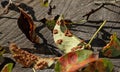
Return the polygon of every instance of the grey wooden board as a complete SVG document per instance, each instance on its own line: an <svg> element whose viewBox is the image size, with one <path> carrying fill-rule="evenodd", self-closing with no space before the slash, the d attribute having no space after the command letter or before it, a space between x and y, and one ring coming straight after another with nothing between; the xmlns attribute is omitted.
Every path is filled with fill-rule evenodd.
<svg viewBox="0 0 120 72"><path fill-rule="evenodd" d="M13 0L20 3L24 3L28 6L32 7L35 13L35 16L38 21L34 21L38 29L39 34L40 38L40 43L44 43L44 41L47 41L47 43L45 47L48 45L52 45L55 46L52 35L51 31L42 23L38 20L40 20L43 18L47 18L53 16L55 16L59 14L63 14L65 18L65 19L69 19L73 21L74 22L78 22L84 18L82 16L87 13L92 9L94 9L98 7L97 5L94 5L94 1L96 0L52 0L51 6L55 5L56 7L56 8L52 10L52 15L50 16L47 14L48 10L48 8L40 5L40 0ZM93 14L89 17L89 22L88 22L84 24L79 24L73 25L72 29L71 30L74 34L80 38L85 39L83 40L88 41L92 36L99 26L100 26L101 22L98 21L105 20L109 21L107 23L99 33L97 37L100 38L98 39L96 38L93 42L92 44L93 48L99 49L103 48L100 46L104 44L103 43L100 39L101 39L105 41L105 36L109 35L115 32L117 32L118 37L120 38L120 7L115 6L111 5L105 5L105 6ZM0 45L4 46L5 47L9 47L8 41L14 42L20 47L27 50L31 52L39 55L44 57L45 56L49 57L50 56L56 56L55 53L51 53L48 48L45 48L42 46L39 47L39 51L35 52L34 53L33 48L35 51L35 47L34 44L31 43L20 30L17 25L17 18L18 18L20 14L19 13L14 11L10 11L8 14L0 16ZM33 72L31 68L23 68L20 64L16 63L14 68L12 72ZM111 60L114 64L115 68L114 67L114 72L120 72L120 57L116 58L111 58ZM50 68L51 69L46 69L38 71L39 72L54 72L54 70ZM12 59L13 60L11 55L8 51L8 53L4 54L4 56ZM3 10L1 6L0 7L0 12L1 14ZM117 4L120 6L120 3ZM59 51L58 49L55 50ZM51 46L50 49L52 48ZM108 41L107 39L106 41Z"/></svg>

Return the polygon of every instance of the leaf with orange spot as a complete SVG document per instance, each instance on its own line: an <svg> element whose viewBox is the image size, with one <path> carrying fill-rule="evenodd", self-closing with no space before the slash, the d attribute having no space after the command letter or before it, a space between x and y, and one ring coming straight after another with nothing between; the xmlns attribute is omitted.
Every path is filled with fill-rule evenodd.
<svg viewBox="0 0 120 72"><path fill-rule="evenodd" d="M39 43L39 38L35 32L35 24L34 24L32 19L31 18L26 12L19 8L20 10L20 15L17 22L18 24L18 26L25 35L31 42L35 43Z"/></svg>
<svg viewBox="0 0 120 72"><path fill-rule="evenodd" d="M63 51L64 53L68 53L69 52L78 50L83 49L85 48L86 44L85 42L74 35L73 35L66 25L66 24L62 16L60 16L56 23L56 24L53 30L53 35L54 41L59 49Z"/></svg>
<svg viewBox="0 0 120 72"><path fill-rule="evenodd" d="M94 62L91 63L90 62L88 66L84 68L85 69L80 72L112 72L113 70L113 66L112 62L108 59L104 58L100 58Z"/></svg>
<svg viewBox="0 0 120 72"><path fill-rule="evenodd" d="M120 42L116 35L116 33L114 33L110 38L111 40L110 41L102 50L103 55L109 57L115 57L120 55Z"/></svg>
<svg viewBox="0 0 120 72"><path fill-rule="evenodd" d="M60 58L57 62L55 66L55 72L76 72L80 69L84 67L89 63L93 62L97 60L97 55L94 55L92 51L88 50L77 50L79 51L71 52L70 52L66 54L61 57Z"/></svg>

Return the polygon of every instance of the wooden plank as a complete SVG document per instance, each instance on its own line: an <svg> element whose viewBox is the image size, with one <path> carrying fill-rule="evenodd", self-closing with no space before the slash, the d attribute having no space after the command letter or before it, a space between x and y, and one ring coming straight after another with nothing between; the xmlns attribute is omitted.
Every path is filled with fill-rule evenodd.
<svg viewBox="0 0 120 72"><path fill-rule="evenodd" d="M90 16L87 23L83 24L79 24L73 25L73 27L71 29L72 32L80 38L84 39L85 41L89 41L93 34L97 29L100 25L103 20L107 20L108 21L107 23L99 33L98 35L98 39L97 37L92 44L94 49L95 48L101 49L103 44L103 41L109 41L105 39L110 36L112 33L117 32L118 37L120 38L120 6L109 5L105 5L105 6L101 8L101 9L94 13ZM16 43L20 47L30 51L36 48L36 46L30 42L20 30L17 25L17 18L19 17L19 13L14 11L10 11L8 14L0 16L0 45L7 47L9 46L8 41L11 41ZM47 45L51 45L55 47L51 31L42 23L39 21L43 18L51 17L47 14L48 10L48 8L46 7L42 7L40 4L40 0L18 0L19 3L23 3L27 6L28 6L30 10L29 11L34 14L34 15L37 20L35 21L34 19L34 22L36 25L39 33L41 46L37 46L38 49L39 47L39 51L36 53L38 54L46 56L52 55L55 56L55 53L51 53L48 48L52 49L53 47ZM51 16L54 16L62 14L64 15L65 19L69 19L73 21L74 22L78 22L83 19L85 18L81 17L93 9L97 8L98 6L94 4L94 0L53 0L51 4L52 6L55 5L56 7L56 8L52 10L52 14ZM22 68L22 66L20 64L16 63L14 68L13 71L14 72L33 72L31 68ZM118 59L111 59L115 66L115 71L113 72L120 72L120 58L116 58ZM54 72L53 69L45 69L43 70L37 72ZM11 55L8 53L6 53L5 56L11 58ZM0 6L0 11L2 11L2 9ZM59 51L58 49L55 50ZM119 5L120 5L120 3L118 3ZM30 8L32 7L33 9ZM34 51L33 53L35 53Z"/></svg>

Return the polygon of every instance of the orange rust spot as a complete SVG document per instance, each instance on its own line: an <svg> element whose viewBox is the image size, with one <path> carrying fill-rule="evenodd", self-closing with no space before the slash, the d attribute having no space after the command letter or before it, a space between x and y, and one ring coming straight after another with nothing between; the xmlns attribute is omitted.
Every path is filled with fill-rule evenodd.
<svg viewBox="0 0 120 72"><path fill-rule="evenodd" d="M64 36L72 37L72 33L67 29L68 30L65 30L64 34L66 35Z"/></svg>
<svg viewBox="0 0 120 72"><path fill-rule="evenodd" d="M83 47L81 46L76 46L78 47L74 47L70 50L73 51L79 50Z"/></svg>
<svg viewBox="0 0 120 72"><path fill-rule="evenodd" d="M57 28L56 30L55 28L53 31L53 34L57 34L58 32Z"/></svg>
<svg viewBox="0 0 120 72"><path fill-rule="evenodd" d="M64 41L62 39L58 39L60 40L57 40L56 44L60 44Z"/></svg>
<svg viewBox="0 0 120 72"><path fill-rule="evenodd" d="M111 57L112 55L111 56L112 52L111 50L107 50L104 54L106 56Z"/></svg>
<svg viewBox="0 0 120 72"><path fill-rule="evenodd" d="M60 25L61 24L60 21L57 21L56 24Z"/></svg>

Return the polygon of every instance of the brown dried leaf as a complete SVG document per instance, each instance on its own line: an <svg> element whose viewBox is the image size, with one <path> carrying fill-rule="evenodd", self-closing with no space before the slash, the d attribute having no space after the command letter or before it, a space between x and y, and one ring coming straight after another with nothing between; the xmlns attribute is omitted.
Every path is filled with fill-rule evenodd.
<svg viewBox="0 0 120 72"><path fill-rule="evenodd" d="M35 43L39 43L39 39L36 33L35 32L35 24L34 24L32 19L31 18L26 12L19 8L20 10L20 17L19 17L17 22L18 24L18 26L21 30L31 42Z"/></svg>
<svg viewBox="0 0 120 72"><path fill-rule="evenodd" d="M13 57L17 62L21 64L25 67L35 66L33 67L36 69L43 69L47 67L49 67L54 63L55 59L53 58L40 58L40 57L28 52L21 49L17 47L18 46L14 43L11 43L9 47L10 50L13 55Z"/></svg>
<svg viewBox="0 0 120 72"><path fill-rule="evenodd" d="M9 47L9 48L13 55L13 58L19 63L20 63L25 67L29 67L36 62L34 61L37 61L38 57L30 53L19 48L17 46L15 43L11 43Z"/></svg>

